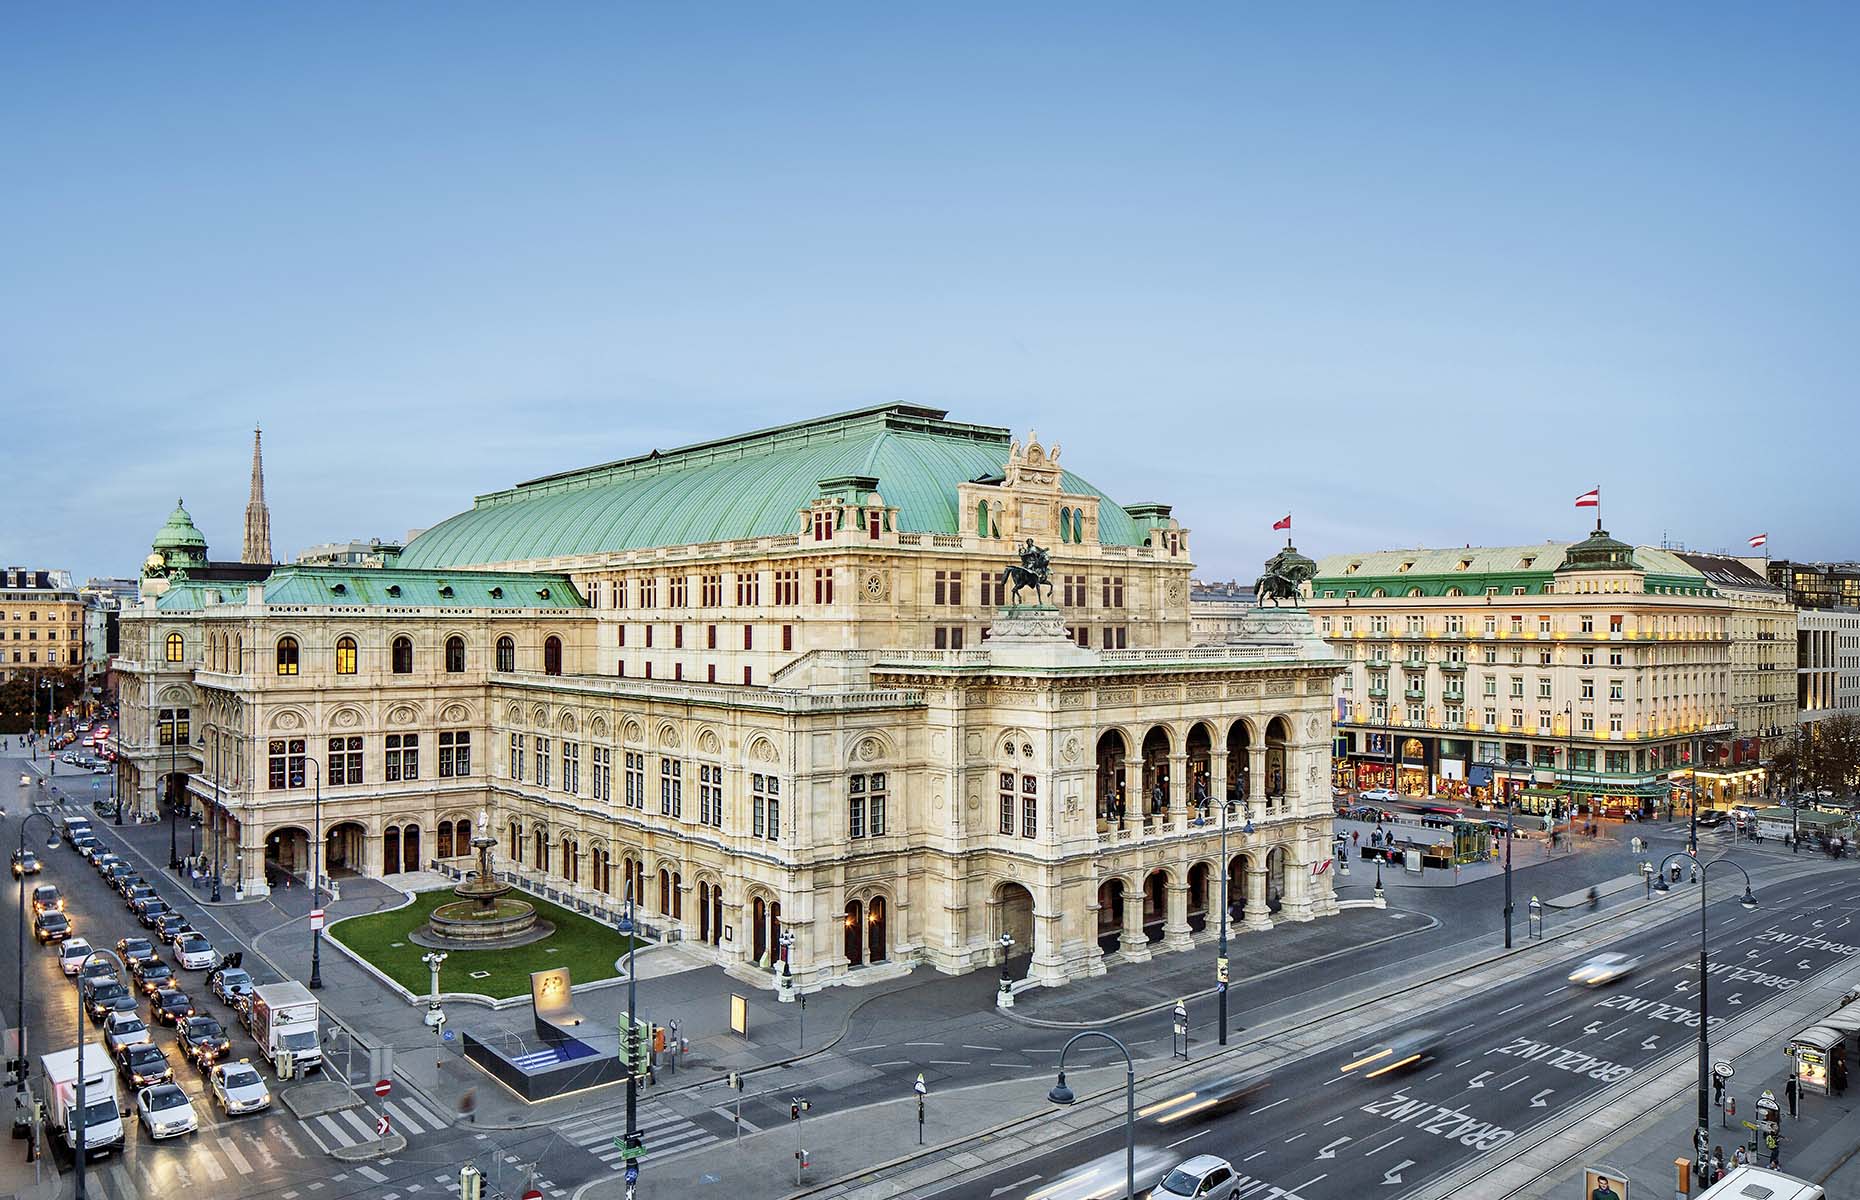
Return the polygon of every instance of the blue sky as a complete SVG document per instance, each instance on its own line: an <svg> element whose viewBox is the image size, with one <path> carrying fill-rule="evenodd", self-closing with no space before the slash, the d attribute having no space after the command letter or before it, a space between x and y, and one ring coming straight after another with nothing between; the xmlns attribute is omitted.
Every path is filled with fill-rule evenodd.
<svg viewBox="0 0 1860 1200"><path fill-rule="evenodd" d="M130 574L178 494L223 557L237 554L253 422L265 425L275 548L405 532L468 506L470 495L552 470L893 398L1060 440L1068 464L1122 501L1167 500L1193 531L1202 575L1252 577L1287 509L1307 553L1580 536L1574 494L1601 483L1617 536L1724 549L1766 530L1779 557L1860 556L1848 466L1856 443L1856 7L1833 4L1093 5L38 5L0 17L0 107L9 182L0 191L0 402L7 457L0 561Z"/></svg>

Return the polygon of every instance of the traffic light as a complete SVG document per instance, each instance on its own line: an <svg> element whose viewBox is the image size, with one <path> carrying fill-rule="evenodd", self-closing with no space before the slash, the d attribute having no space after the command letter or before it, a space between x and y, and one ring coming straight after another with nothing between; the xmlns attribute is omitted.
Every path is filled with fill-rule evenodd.
<svg viewBox="0 0 1860 1200"><path fill-rule="evenodd" d="M623 1039L623 1057L631 1074L640 1079L650 1074L650 1042L648 1034L650 1027L647 1022L639 1021L625 1028Z"/></svg>

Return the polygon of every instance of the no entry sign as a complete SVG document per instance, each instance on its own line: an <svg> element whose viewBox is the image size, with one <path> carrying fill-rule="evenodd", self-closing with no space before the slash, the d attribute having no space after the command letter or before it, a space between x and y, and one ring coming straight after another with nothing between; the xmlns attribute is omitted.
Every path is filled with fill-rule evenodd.
<svg viewBox="0 0 1860 1200"><path fill-rule="evenodd" d="M377 1081L373 1086L374 1093L379 1097L385 1098L391 1091L392 1085L389 1079L384 1078Z"/></svg>

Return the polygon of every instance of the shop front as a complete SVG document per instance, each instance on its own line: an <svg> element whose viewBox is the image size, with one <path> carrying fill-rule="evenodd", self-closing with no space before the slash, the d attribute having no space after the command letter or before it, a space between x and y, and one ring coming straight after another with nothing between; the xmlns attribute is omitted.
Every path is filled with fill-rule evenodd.
<svg viewBox="0 0 1860 1200"><path fill-rule="evenodd" d="M1422 739L1411 737L1400 738L1401 759L1398 780L1398 790L1406 796L1423 797L1429 794L1432 773L1429 744Z"/></svg>

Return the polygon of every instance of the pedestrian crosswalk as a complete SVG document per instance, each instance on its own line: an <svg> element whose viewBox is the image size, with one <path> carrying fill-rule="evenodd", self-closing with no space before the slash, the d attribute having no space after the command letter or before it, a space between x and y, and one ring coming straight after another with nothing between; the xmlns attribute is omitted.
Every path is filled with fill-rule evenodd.
<svg viewBox="0 0 1860 1200"><path fill-rule="evenodd" d="M718 1136L694 1122L671 1111L655 1101L645 1101L638 1105L637 1119L645 1155L651 1159L701 1147L720 1140ZM622 1170L625 1165L617 1139L623 1138L626 1127L625 1107L617 1105L612 1109L568 1122L561 1129L562 1135L614 1170Z"/></svg>
<svg viewBox="0 0 1860 1200"><path fill-rule="evenodd" d="M421 1133L437 1131L449 1123L417 1100L405 1097L374 1103L361 1108L350 1108L305 1119L302 1123L303 1130L326 1152L376 1140L380 1137L378 1119L384 1112L390 1119L390 1131L411 1138Z"/></svg>

